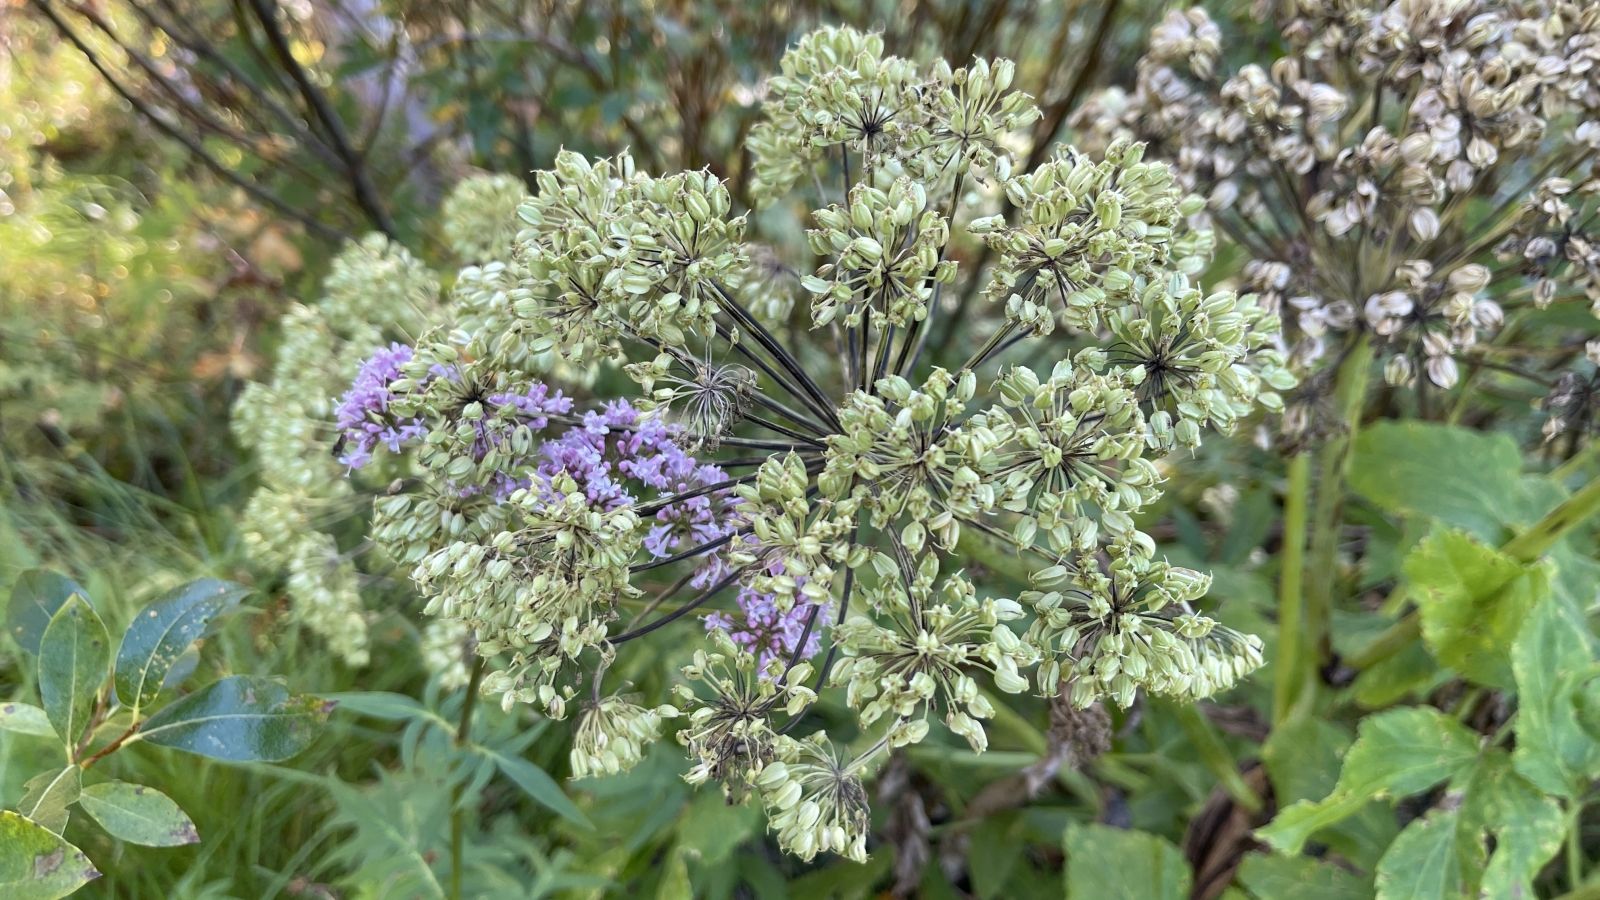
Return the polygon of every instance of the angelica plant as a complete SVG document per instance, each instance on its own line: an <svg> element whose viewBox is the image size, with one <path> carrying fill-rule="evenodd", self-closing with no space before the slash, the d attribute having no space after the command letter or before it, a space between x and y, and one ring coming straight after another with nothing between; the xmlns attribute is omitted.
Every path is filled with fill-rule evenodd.
<svg viewBox="0 0 1600 900"><path fill-rule="evenodd" d="M344 434L352 465L402 455L420 470L414 484L378 500L373 539L412 568L430 615L471 628L486 691L577 721L571 763L577 776L621 771L670 729L690 755L690 778L763 803L781 845L805 859L825 851L863 858L868 818L862 780L890 750L920 742L937 722L982 751L997 691L1130 703L1140 691L1193 700L1226 688L1262 663L1260 643L1198 612L1208 576L1166 563L1139 524L1179 454L1259 408L1278 409L1291 379L1273 342L1278 322L1253 296L1205 291L1193 281L1211 252L1211 233L1188 222L1201 205L1135 142L1119 140L1094 157L1066 147L1032 172L1013 171L1012 146L1039 114L1006 60L924 65L886 53L880 37L842 28L814 31L785 54L751 141L760 203L810 206L809 258L774 265L772 248L752 249L751 220L712 173L645 174L626 153L598 161L563 151L518 211L520 230L508 258L491 264L505 293L490 328L434 330L408 349L382 351L365 365ZM672 625L706 633L671 697L642 698L611 674L620 652ZM996 310L993 330L964 361L930 360L926 343L949 285L979 288ZM584 412L526 363L551 356L575 364L614 362L639 386L636 394ZM995 598L964 574L974 548L988 546L1023 559L1032 590ZM824 730L798 737L820 695L834 689L855 715L862 737L841 745ZM795 271L808 322L792 328L755 314ZM993 268L965 272L951 249L958 233L992 248ZM1043 372L1003 361L1019 345L1051 360ZM973 216L975 204L1005 197L1019 216Z"/></svg>
<svg viewBox="0 0 1600 900"><path fill-rule="evenodd" d="M1600 184L1594 164L1600 144L1600 90L1592 73L1600 60L1600 8L1559 0L1425 2L1298 2L1277 10L1287 50L1222 72L1222 32L1201 7L1171 12L1153 32L1133 92L1110 89L1077 113L1077 123L1103 140L1136 135L1176 167L1181 184L1206 196L1206 215L1246 254L1241 277L1267 308L1287 317L1289 359L1303 371L1319 371L1319 361L1355 359L1363 369L1375 353L1384 380L1395 386L1450 390L1468 374L1505 372L1543 384L1505 323L1557 304L1586 301L1600 311ZM1337 428L1318 404L1332 379L1313 379L1283 421L1291 436ZM1569 420L1552 416L1552 437Z"/></svg>

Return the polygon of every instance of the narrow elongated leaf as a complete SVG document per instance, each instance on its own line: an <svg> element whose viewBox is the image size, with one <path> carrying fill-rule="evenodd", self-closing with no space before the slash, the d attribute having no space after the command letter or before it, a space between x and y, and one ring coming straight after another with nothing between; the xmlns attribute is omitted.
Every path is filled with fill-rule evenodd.
<svg viewBox="0 0 1600 900"><path fill-rule="evenodd" d="M280 761L296 755L310 744L327 714L327 706L318 698L295 695L279 683L257 676L230 676L171 703L153 715L138 732L141 740L225 761Z"/></svg>
<svg viewBox="0 0 1600 900"><path fill-rule="evenodd" d="M390 721L405 721L422 718L438 718L425 705L413 698L399 693L371 691L367 692L347 692L325 695L325 699L337 704L340 711Z"/></svg>
<svg viewBox="0 0 1600 900"><path fill-rule="evenodd" d="M39 688L44 709L57 733L70 751L85 730L96 696L106 679L110 657L109 637L101 620L85 599L75 594L70 596L50 620L39 645Z"/></svg>
<svg viewBox="0 0 1600 900"><path fill-rule="evenodd" d="M18 805L18 811L34 822L59 835L65 830L69 817L69 807L80 798L81 770L77 765L70 765L61 770L44 772L27 781L24 786L24 794Z"/></svg>
<svg viewBox="0 0 1600 900"><path fill-rule="evenodd" d="M480 747L481 751L492 759L497 767L533 800L580 826L587 828L593 827L582 812L562 790L560 786L548 773L524 759L498 752L486 747Z"/></svg>
<svg viewBox="0 0 1600 900"><path fill-rule="evenodd" d="M169 797L154 788L118 781L90 785L83 789L79 802L81 808L114 837L128 842L146 846L165 847L197 843L200 839L192 821Z"/></svg>
<svg viewBox="0 0 1600 900"><path fill-rule="evenodd" d="M134 618L124 635L116 659L114 680L118 698L136 713L154 701L163 686L168 672L192 643L203 635L214 618L236 607L249 590L234 583L212 579L201 579L175 589L148 605Z"/></svg>
<svg viewBox="0 0 1600 900"><path fill-rule="evenodd" d="M1547 567L1522 563L1458 530L1443 530L1434 533L1414 548L1405 560L1404 569L1412 597L1418 605L1424 642L1437 660L1478 684L1509 690L1514 688L1509 649L1532 608L1550 594Z"/></svg>
<svg viewBox="0 0 1600 900"><path fill-rule="evenodd" d="M0 811L0 896L12 900L54 900L68 895L100 875L82 852L53 833L15 812Z"/></svg>
<svg viewBox="0 0 1600 900"><path fill-rule="evenodd" d="M1285 854L1298 854L1314 832L1351 816L1373 799L1388 796L1400 797L1418 793L1467 770L1478 757L1478 738L1455 720L1431 708L1402 708L1370 717L1361 724L1356 741L1347 754L1336 787L1326 798L1316 802L1300 801L1282 810L1271 823L1258 831L1259 837Z"/></svg>
<svg viewBox="0 0 1600 900"><path fill-rule="evenodd" d="M1431 813L1427 818L1413 821L1395 840L1378 865L1376 876L1377 900L1456 900L1477 895L1475 887L1481 875L1484 863L1484 846L1468 831L1460 828L1460 812L1456 811Z"/></svg>
<svg viewBox="0 0 1600 900"><path fill-rule="evenodd" d="M87 598L87 594L81 586L66 576L44 569L34 569L22 573L13 587L7 614L7 631L22 650L35 656L39 651L39 643L51 619L70 596L76 594Z"/></svg>
<svg viewBox="0 0 1600 900"><path fill-rule="evenodd" d="M1066 854L1065 871L1066 900L1187 900L1191 887L1190 869L1181 852L1169 842L1156 835L1099 825L1073 825L1067 829L1064 842Z"/></svg>
<svg viewBox="0 0 1600 900"><path fill-rule="evenodd" d="M44 710L30 704L12 701L0 702L0 729L22 734L40 736L51 736L55 733Z"/></svg>
<svg viewBox="0 0 1600 900"><path fill-rule="evenodd" d="M1518 691L1517 741L1513 757L1517 771L1545 793L1576 798L1584 792L1590 779L1600 773L1600 746L1581 725L1576 701L1589 682L1589 671L1596 653L1585 616L1563 598L1555 595L1534 609L1512 648L1512 664Z"/></svg>

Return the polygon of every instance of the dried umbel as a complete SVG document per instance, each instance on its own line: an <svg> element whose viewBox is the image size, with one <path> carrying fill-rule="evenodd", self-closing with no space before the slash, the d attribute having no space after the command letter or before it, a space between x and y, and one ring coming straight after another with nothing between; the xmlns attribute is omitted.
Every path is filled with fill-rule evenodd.
<svg viewBox="0 0 1600 900"><path fill-rule="evenodd" d="M1354 339L1371 340L1390 384L1454 388L1465 366L1478 371L1508 362L1507 349L1493 340L1510 314L1581 298L1600 305L1597 149L1600 145L1600 6L1565 0L1418 2L1411 0L1311 0L1280 5L1280 22L1290 47L1284 55L1220 74L1220 31L1201 8L1171 13L1154 31L1133 93L1104 93L1077 113L1077 124L1103 142L1137 136L1176 167L1182 185L1205 196L1205 217L1248 254L1241 281L1292 326L1289 357L1302 368L1343 354ZM1286 420L1292 427L1306 424L1304 409Z"/></svg>
<svg viewBox="0 0 1600 900"><path fill-rule="evenodd" d="M1031 173L1014 172L1008 149L1037 114L1005 61L923 66L885 54L880 38L843 29L811 34L786 55L753 140L763 202L798 201L813 209L808 244L816 259L774 262L775 251L753 244L724 184L706 171L653 177L624 155L598 161L563 152L518 213L523 226L509 259L471 270L492 297L470 321L495 328L442 330L419 342L356 439L411 460L419 486L379 500L374 539L414 567L430 613L471 627L488 667L487 689L579 720L573 771L588 775L625 769L674 718L696 783L719 782L733 799L759 798L782 845L805 859L820 851L863 857L869 818L863 780L892 749L919 742L937 722L982 751L999 691L1128 702L1141 690L1190 699L1224 689L1261 663L1261 644L1197 613L1208 577L1166 564L1138 522L1161 494L1161 459L1235 423L1294 383L1273 345L1278 323L1254 298L1196 287L1212 239L1185 219L1200 206L1133 142L1117 142L1095 157L1066 149ZM706 632L667 704L618 692L619 655L675 624ZM528 360L550 356L576 367L610 359L639 385L637 396L581 414L529 370ZM932 359L926 336L944 314L941 293L970 286L999 312L967 359ZM999 598L963 572L975 548L1015 558L1034 590ZM860 740L836 747L826 733L790 738L824 691L854 712ZM989 244L993 268L966 272L950 251L958 235ZM809 297L807 323L785 326L751 310L780 309ZM1015 217L970 215L970 193L1014 204ZM1045 373L1003 360L1015 347L1058 361Z"/></svg>

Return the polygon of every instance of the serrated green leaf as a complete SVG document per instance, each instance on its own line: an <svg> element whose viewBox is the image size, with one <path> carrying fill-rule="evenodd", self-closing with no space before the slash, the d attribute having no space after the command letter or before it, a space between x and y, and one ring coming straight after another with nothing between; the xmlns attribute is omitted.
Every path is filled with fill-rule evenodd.
<svg viewBox="0 0 1600 900"><path fill-rule="evenodd" d="M1541 869L1559 850L1568 825L1559 801L1541 791L1515 771L1509 753L1490 747L1467 779L1462 810L1462 827L1476 837L1486 833L1494 838L1494 848L1483 876L1480 895L1507 900L1530 900L1536 896L1532 882Z"/></svg>
<svg viewBox="0 0 1600 900"><path fill-rule="evenodd" d="M110 660L109 636L100 618L82 596L74 594L66 600L51 619L40 641L38 666L39 686L43 707L57 734L68 748L69 755L86 728L97 694L105 682Z"/></svg>
<svg viewBox="0 0 1600 900"><path fill-rule="evenodd" d="M1463 530L1438 530L1418 544L1406 557L1404 568L1410 596L1418 606L1424 641L1436 660L1480 685L1508 690L1514 688L1509 649L1532 608L1549 594L1548 567L1524 564L1478 541Z"/></svg>
<svg viewBox="0 0 1600 900"><path fill-rule="evenodd" d="M1513 756L1516 770L1545 793L1568 797L1581 797L1590 779L1600 773L1600 745L1584 730L1578 718L1575 698L1586 684L1595 658L1594 641L1584 616L1562 597L1552 596L1533 610L1512 648L1512 664L1518 695L1517 741Z"/></svg>
<svg viewBox="0 0 1600 900"><path fill-rule="evenodd" d="M70 806L79 799L81 782L81 769L76 765L70 765L58 771L48 771L35 776L24 783L24 794L16 810L32 821L59 835L63 832L68 822Z"/></svg>
<svg viewBox="0 0 1600 900"><path fill-rule="evenodd" d="M174 589L141 610L125 632L116 659L114 680L118 698L136 714L154 701L162 688L168 672L192 643L203 635L213 619L237 606L249 590L239 585L214 579L201 579Z"/></svg>
<svg viewBox="0 0 1600 900"><path fill-rule="evenodd" d="M151 847L167 847L198 843L200 839L193 822L173 800L156 789L120 781L111 781L90 785L83 789L79 803L80 807L114 837L127 842Z"/></svg>
<svg viewBox="0 0 1600 900"><path fill-rule="evenodd" d="M1352 815L1374 799L1389 796L1399 797L1417 793L1464 772L1477 759L1478 738L1455 720L1431 708L1403 708L1368 717L1360 726L1357 739L1347 755L1334 790L1319 802L1300 801L1280 811L1270 824L1258 830L1257 836L1285 854L1297 855L1314 833Z"/></svg>
<svg viewBox="0 0 1600 900"><path fill-rule="evenodd" d="M1475 888L1484 866L1484 850L1482 842L1460 828L1460 811L1454 810L1433 813L1408 825L1395 840L1379 864L1376 873L1377 900L1453 900L1476 895Z"/></svg>
<svg viewBox="0 0 1600 900"><path fill-rule="evenodd" d="M291 694L284 685L259 676L230 676L159 709L140 729L138 739L224 761L280 761L298 754L312 742L328 711L324 702L317 698Z"/></svg>
<svg viewBox="0 0 1600 900"><path fill-rule="evenodd" d="M1262 758L1272 782L1275 797L1280 809L1300 800L1320 799L1332 792L1337 783L1342 764L1353 741L1352 735L1333 723L1311 718L1290 719L1275 729L1262 749ZM1398 831L1392 815L1373 804L1368 804L1350 817L1322 830L1317 839L1361 867L1368 869L1374 866Z"/></svg>
<svg viewBox="0 0 1600 900"><path fill-rule="evenodd" d="M13 701L0 702L0 729L26 735L43 736L54 736L55 732L42 708L25 703Z"/></svg>
<svg viewBox="0 0 1600 900"><path fill-rule="evenodd" d="M490 758L499 770L509 778L533 800L583 828L592 828L591 824L581 811L564 792L556 781L546 772L523 758L504 754L487 747L479 747L480 751Z"/></svg>
<svg viewBox="0 0 1600 900"><path fill-rule="evenodd" d="M1260 900L1279 900L1284 897L1299 900L1369 900L1374 890L1369 882L1346 870L1308 857L1292 857L1253 853L1245 856L1236 876L1246 890Z"/></svg>
<svg viewBox="0 0 1600 900"><path fill-rule="evenodd" d="M1186 900L1190 892L1192 878L1190 869L1181 852L1169 842L1156 835L1095 824L1069 826L1064 839L1066 897L1070 900Z"/></svg>
<svg viewBox="0 0 1600 900"><path fill-rule="evenodd" d="M15 812L0 811L0 896L13 900L54 900L69 895L100 875L82 852L53 833Z"/></svg>
<svg viewBox="0 0 1600 900"><path fill-rule="evenodd" d="M1521 452L1509 436L1422 422L1381 422L1362 429L1356 440L1349 478L1350 488L1373 504L1392 514L1432 518L1465 529L1481 539L1498 542L1505 524L1531 504L1523 484Z"/></svg>
<svg viewBox="0 0 1600 900"><path fill-rule="evenodd" d="M37 656L43 634L51 619L69 597L75 594L87 598L87 592L73 580L55 572L43 569L34 569L22 573L13 587L7 611L7 631L22 650Z"/></svg>

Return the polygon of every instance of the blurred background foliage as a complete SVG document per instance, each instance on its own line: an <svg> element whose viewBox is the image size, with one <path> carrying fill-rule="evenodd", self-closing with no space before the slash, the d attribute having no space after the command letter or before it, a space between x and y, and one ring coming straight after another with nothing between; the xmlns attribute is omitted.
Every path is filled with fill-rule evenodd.
<svg viewBox="0 0 1600 900"><path fill-rule="evenodd" d="M373 230L391 234L432 262L445 262L437 208L446 190L472 171L526 173L549 164L559 147L606 155L627 147L649 171L708 166L747 200L745 138L760 104L760 82L792 38L821 23L877 28L902 56L1010 56L1045 113L1024 153L1042 156L1092 88L1131 82L1134 64L1164 5L1146 0L804 0L766 5L733 0L89 0L0 3L0 589L28 566L53 565L85 583L114 633L157 590L202 574L252 581L233 523L253 481L250 455L229 438L228 405L271 362L277 320L295 299L310 298L341 242ZM1250 832L1276 804L1324 795L1336 780L1356 715L1267 739L1272 679L1266 675L1201 710L1152 703L1098 718L1028 698L1002 706L985 755L935 738L895 761L876 783L873 860L800 865L763 839L760 814L682 784L682 759L664 747L632 773L563 790L567 734L527 713L484 708L472 736L453 734L461 691L444 689L420 661L404 584L365 585L376 619L372 665L349 669L287 623L279 583L257 578L254 608L204 644L204 671L284 673L293 687L341 700L331 734L288 766L227 766L130 751L113 758L119 778L160 785L195 818L204 842L166 851L124 846L89 828L67 833L106 873L88 893L108 897L405 897L442 895L451 804L470 807L466 896L855 897L1060 897L1064 854L1074 897L1126 881L1124 896L1279 897L1364 896L1371 883L1330 864L1256 854ZM1175 563L1213 570L1219 618L1264 636L1273 659L1274 553L1281 519L1276 456L1245 442L1210 444L1146 526ZM1363 590L1393 580L1403 554L1434 519L1456 515L1438 467L1409 484L1368 483L1347 515L1361 529ZM1412 653L1395 659L1384 684L1356 683L1357 709L1457 689ZM1399 829L1394 816L1372 805L1326 840L1368 872ZM9 803L45 754L27 739L0 733L0 800ZM1502 422L1489 404L1472 424L1534 432L1523 398L1510 398ZM1353 647L1382 628L1374 600L1337 623ZM0 697L31 690L31 673L0 651ZM1480 513L1497 529L1538 519L1488 496ZM1480 467L1484 448L1451 444L1450 465ZM636 653L638 682L663 678L662 665ZM1367 441L1357 454L1436 453ZM1515 451L1496 484L1522 484ZM1000 557L985 583L1013 588ZM1256 50L1277 37L1241 29ZM1247 6L1213 9L1249 22Z"/></svg>

